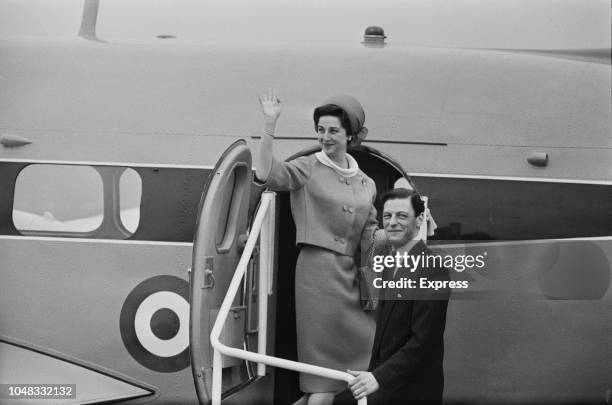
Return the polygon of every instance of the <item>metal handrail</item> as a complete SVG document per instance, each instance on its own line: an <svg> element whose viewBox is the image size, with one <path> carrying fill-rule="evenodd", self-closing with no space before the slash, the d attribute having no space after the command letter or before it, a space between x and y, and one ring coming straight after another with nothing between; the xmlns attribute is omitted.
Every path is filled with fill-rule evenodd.
<svg viewBox="0 0 612 405"><path fill-rule="evenodd" d="M265 352L265 346L259 345L260 354L241 349L229 347L221 343L219 339L231 307L247 268L248 263L258 238L262 230L262 224L269 213L274 214L270 209L275 197L275 193L265 192L262 196L261 203L259 207L243 252L219 311L210 335L210 341L214 350L213 359L212 392L212 405L220 405L221 399L222 355L230 356L257 363L259 375L262 370L259 365L263 364L332 379L340 380L350 383L355 377L348 373L342 371L279 358L262 354L261 350ZM267 306L267 283L259 285L260 298L263 294L264 299L259 299L260 313L262 304ZM258 318L260 333L265 333L265 316ZM358 401L358 405L367 405L367 399L363 398ZM260 267L260 274L265 272ZM267 223L272 225L272 220Z"/></svg>

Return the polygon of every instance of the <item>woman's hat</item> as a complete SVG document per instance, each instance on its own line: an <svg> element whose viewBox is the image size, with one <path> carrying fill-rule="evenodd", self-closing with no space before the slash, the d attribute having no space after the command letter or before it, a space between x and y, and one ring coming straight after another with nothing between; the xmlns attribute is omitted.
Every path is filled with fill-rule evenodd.
<svg viewBox="0 0 612 405"><path fill-rule="evenodd" d="M368 129L363 125L365 121L365 114L363 108L359 102L355 97L348 95L337 95L328 98L321 104L324 105L330 104L338 106L347 114L351 127L350 129L353 137L349 145L352 147L357 146L367 137Z"/></svg>

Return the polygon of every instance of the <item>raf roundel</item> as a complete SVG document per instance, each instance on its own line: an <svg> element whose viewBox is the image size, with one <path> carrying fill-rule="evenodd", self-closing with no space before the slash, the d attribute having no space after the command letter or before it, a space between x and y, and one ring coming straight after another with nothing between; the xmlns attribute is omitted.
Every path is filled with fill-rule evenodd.
<svg viewBox="0 0 612 405"><path fill-rule="evenodd" d="M189 284L183 279L173 276L162 275L150 278L137 285L127 297L121 310L120 319L120 332L124 345L133 358L141 364L149 369L160 372L175 372L188 367L190 363L189 352Z"/></svg>

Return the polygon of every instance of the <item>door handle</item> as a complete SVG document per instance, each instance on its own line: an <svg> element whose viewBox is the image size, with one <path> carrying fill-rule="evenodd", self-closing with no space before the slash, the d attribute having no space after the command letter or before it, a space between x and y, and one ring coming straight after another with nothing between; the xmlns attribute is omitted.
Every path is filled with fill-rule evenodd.
<svg viewBox="0 0 612 405"><path fill-rule="evenodd" d="M211 256L207 256L205 259L205 263L204 268L201 289L210 289L214 288L215 283L214 270L214 258Z"/></svg>

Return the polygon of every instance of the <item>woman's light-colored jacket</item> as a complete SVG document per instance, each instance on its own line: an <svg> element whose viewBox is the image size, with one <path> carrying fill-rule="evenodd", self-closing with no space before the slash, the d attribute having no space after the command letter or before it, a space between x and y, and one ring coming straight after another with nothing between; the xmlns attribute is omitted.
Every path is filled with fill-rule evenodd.
<svg viewBox="0 0 612 405"><path fill-rule="evenodd" d="M275 191L290 191L292 213L296 227L296 244L309 244L325 248L343 255L353 256L362 241L366 244L370 242L377 227L376 212L374 205L376 194L376 187L374 181L360 170L355 176L347 177L340 175L331 168L323 164L313 155L299 157L289 162L282 162L273 158L270 172L264 185Z"/></svg>

